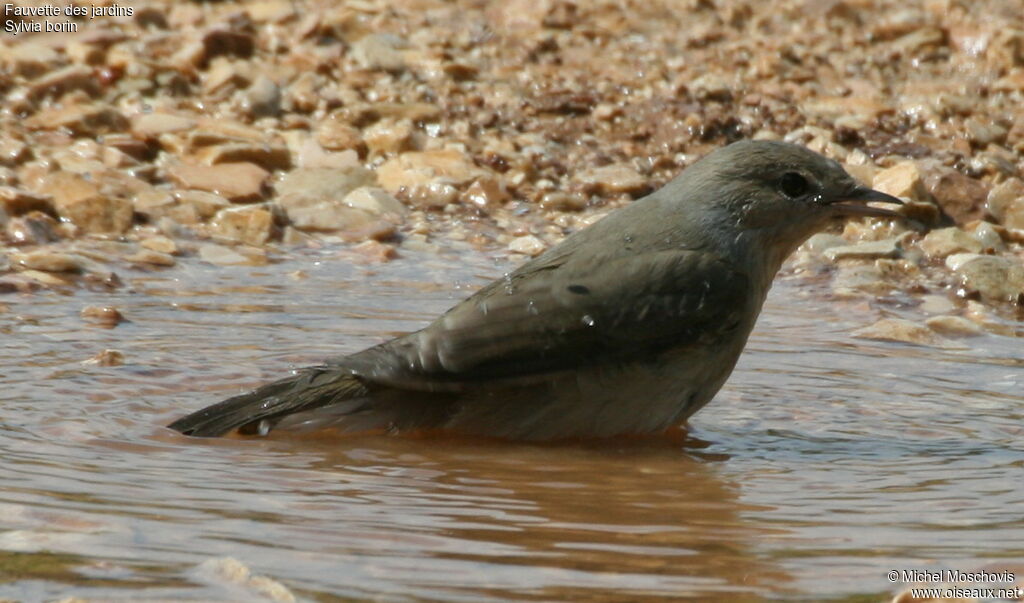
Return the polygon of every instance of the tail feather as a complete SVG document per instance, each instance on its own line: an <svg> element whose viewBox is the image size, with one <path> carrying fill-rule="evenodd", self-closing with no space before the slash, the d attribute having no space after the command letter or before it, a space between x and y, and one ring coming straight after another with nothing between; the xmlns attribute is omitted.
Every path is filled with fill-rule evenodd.
<svg viewBox="0 0 1024 603"><path fill-rule="evenodd" d="M266 433L279 421L286 416L325 407L366 396L369 390L362 380L346 371L324 367L315 367L302 370L292 376L260 387L253 391L233 397L195 412L175 421L168 426L184 434L199 437L217 437L237 429L242 433Z"/></svg>

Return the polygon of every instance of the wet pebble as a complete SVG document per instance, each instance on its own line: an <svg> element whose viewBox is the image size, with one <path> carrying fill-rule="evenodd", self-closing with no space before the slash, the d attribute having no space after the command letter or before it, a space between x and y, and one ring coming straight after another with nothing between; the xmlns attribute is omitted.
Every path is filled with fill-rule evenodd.
<svg viewBox="0 0 1024 603"><path fill-rule="evenodd" d="M944 338L925 326L908 320L892 318L887 318L878 321L872 325L855 330L851 335L857 338L908 343L925 346L946 348L957 347L953 342Z"/></svg>
<svg viewBox="0 0 1024 603"><path fill-rule="evenodd" d="M92 305L84 307L80 312L80 315L83 320L105 326L112 327L126 320L120 310L112 306L97 306Z"/></svg>
<svg viewBox="0 0 1024 603"><path fill-rule="evenodd" d="M531 256L535 256L540 254L546 249L546 245L537 237L533 235L526 235L513 238L508 245L508 249L513 252Z"/></svg>
<svg viewBox="0 0 1024 603"><path fill-rule="evenodd" d="M82 258L76 255L45 249L41 249L24 253L16 253L11 255L10 260L12 264L26 270L50 272L79 273L83 267Z"/></svg>

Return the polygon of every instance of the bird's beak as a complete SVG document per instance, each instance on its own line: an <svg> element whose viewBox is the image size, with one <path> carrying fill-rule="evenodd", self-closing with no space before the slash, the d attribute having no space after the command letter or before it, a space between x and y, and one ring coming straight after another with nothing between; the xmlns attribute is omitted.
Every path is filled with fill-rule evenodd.
<svg viewBox="0 0 1024 603"><path fill-rule="evenodd" d="M866 205L870 202L892 203L898 205L904 204L899 198L867 187L859 186L829 205L835 208L840 215L853 216L900 217L899 213L887 208L882 208Z"/></svg>

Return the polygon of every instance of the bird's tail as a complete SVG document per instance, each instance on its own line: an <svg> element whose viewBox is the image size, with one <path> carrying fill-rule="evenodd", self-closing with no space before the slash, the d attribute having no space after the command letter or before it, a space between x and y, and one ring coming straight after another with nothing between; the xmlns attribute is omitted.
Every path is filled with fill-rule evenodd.
<svg viewBox="0 0 1024 603"><path fill-rule="evenodd" d="M364 382L350 372L330 367L314 367L301 370L289 377L260 387L253 391L233 397L195 412L175 421L168 426L184 434L199 437L214 437L224 435L236 429L243 434L265 434L286 416L334 406L346 414L354 411L365 402L369 391Z"/></svg>

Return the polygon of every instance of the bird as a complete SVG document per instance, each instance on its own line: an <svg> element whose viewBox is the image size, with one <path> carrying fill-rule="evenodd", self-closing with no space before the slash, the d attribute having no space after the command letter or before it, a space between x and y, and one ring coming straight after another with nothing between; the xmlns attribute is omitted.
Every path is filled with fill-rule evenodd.
<svg viewBox="0 0 1024 603"><path fill-rule="evenodd" d="M609 438L661 433L680 426L713 398L733 371L782 262L805 240L837 219L866 216L894 219L901 214L869 203L902 204L898 198L857 183L839 163L802 146L779 141L741 140L710 152L658 190L615 211L470 295L425 327L367 349L294 371L288 376L197 411L171 423L168 427L189 436L265 435L274 430L306 431L332 428L343 434L371 433L406 434L430 432L524 441Z"/></svg>

